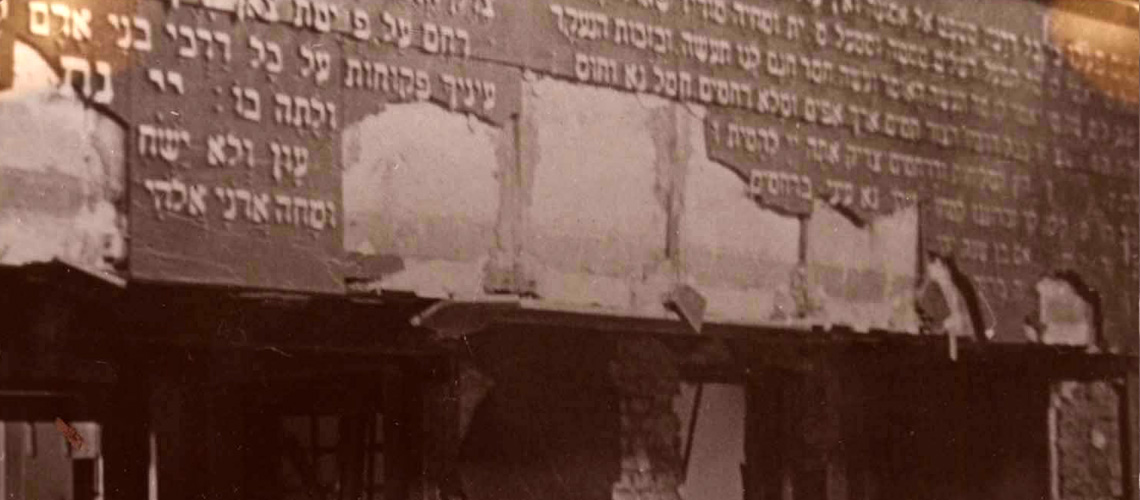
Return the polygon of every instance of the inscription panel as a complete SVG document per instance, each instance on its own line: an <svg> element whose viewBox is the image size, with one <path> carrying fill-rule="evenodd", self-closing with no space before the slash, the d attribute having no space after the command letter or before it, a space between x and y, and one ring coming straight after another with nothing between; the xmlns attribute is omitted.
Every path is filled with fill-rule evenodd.
<svg viewBox="0 0 1140 500"><path fill-rule="evenodd" d="M629 0L625 1L549 0L528 3L526 16L545 42L520 46L518 53L524 64L575 82L653 95L708 107L705 129L708 154L740 175L743 190L760 204L794 214L808 214L818 199L837 207L860 223L908 207L919 206L924 252L948 259L972 286L985 332L1003 341L1025 341L1036 310L1036 283L1048 274L1069 277L1101 303L1105 331L1136 331L1137 250L1137 49L1134 44L1108 45L1086 34L1118 26L1085 17L1074 31L1073 14L1030 2L858 0ZM1121 349L1119 337L1101 343Z"/></svg>
<svg viewBox="0 0 1140 500"><path fill-rule="evenodd" d="M341 72L333 63L340 51L318 35L283 25L240 21L232 15L187 7L172 9L158 2L141 2L136 15L155 26L156 40L152 51L136 54L131 70L133 83L130 156L132 179L132 274L143 279L203 281L238 284L262 283L335 291L340 280L322 259L336 255L340 247L342 212L340 193L339 129L343 126L344 105L335 82Z"/></svg>
<svg viewBox="0 0 1140 500"><path fill-rule="evenodd" d="M341 291L340 130L393 104L428 102L502 127L518 114L522 73L529 70L587 85L652 95L707 109L704 128L709 156L740 176L741 194L766 207L806 216L820 200L838 208L859 223L917 205L925 253L948 259L975 291L984 329L1001 340L1022 341L1036 302L1034 286L1043 276L1061 274L1091 291L1099 299L1106 332L1137 330L1138 76L1135 28L1055 10L1039 3L944 0L538 0L388 0L364 3L341 0L140 0L134 1L7 0L0 14L0 89L12 84L13 42L29 44L56 68L65 90L121 119L130 132L131 273L137 277L317 291Z"/></svg>
<svg viewBox="0 0 1140 500"><path fill-rule="evenodd" d="M60 74L60 89L116 117L127 131L131 248L129 268L133 278L335 293L344 292L340 130L369 115L382 112L386 105L424 101L501 126L518 112L521 71L514 66L489 64L474 56L492 50L505 40L494 35L510 16L496 11L494 0L353 2L305 0L264 0L136 1L5 1L0 17L0 90L13 85L15 41L32 46Z"/></svg>

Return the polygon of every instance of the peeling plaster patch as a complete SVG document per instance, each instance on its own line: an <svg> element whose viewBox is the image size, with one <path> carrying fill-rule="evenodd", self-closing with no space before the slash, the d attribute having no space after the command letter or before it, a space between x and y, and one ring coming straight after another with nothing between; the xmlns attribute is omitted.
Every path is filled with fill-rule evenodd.
<svg viewBox="0 0 1140 500"><path fill-rule="evenodd" d="M13 56L13 82L11 87L0 94L0 103L7 101L22 101L26 99L53 93L59 84L59 77L47 61L32 47L19 41L15 41Z"/></svg>
<svg viewBox="0 0 1140 500"><path fill-rule="evenodd" d="M1124 492L1124 479L1121 426L1121 413L1122 399L1109 381L1082 382L1063 381L1053 385L1050 404L1051 445L1053 457L1054 491L1062 499L1119 498Z"/></svg>
<svg viewBox="0 0 1140 500"><path fill-rule="evenodd" d="M631 308L638 313L657 316L662 316L675 313L672 309L666 307L666 300L677 281L678 274L673 266L667 263L649 271L639 279L632 280L631 287Z"/></svg>
<svg viewBox="0 0 1140 500"><path fill-rule="evenodd" d="M0 94L0 193L0 264L13 265L64 258L98 268L108 268L125 258L125 216L116 208L124 193L125 162L124 157L125 131L116 122L57 90L58 78L48 64L34 49L20 42L14 42L14 86Z"/></svg>
<svg viewBox="0 0 1140 500"><path fill-rule="evenodd" d="M918 252L918 211L912 207L887 216L877 217L864 227L857 226L847 216L817 200L812 216L807 223L807 264L809 289L824 296L828 323L848 325L859 332L874 328L915 333L919 327L914 305Z"/></svg>
<svg viewBox="0 0 1140 500"><path fill-rule="evenodd" d="M226 11L234 11L238 0L202 0L203 5L209 8Z"/></svg>
<svg viewBox="0 0 1140 500"><path fill-rule="evenodd" d="M774 308L775 291L768 289L742 289L726 287L704 286L698 290L705 296L708 306L706 313L706 322L724 321L767 322L771 319L771 313Z"/></svg>
<svg viewBox="0 0 1140 500"><path fill-rule="evenodd" d="M956 286L949 268L945 263L937 259L933 259L926 264L926 279L936 282L941 288L949 308L949 315L942 323L944 332L961 337L974 337L976 333L968 304L961 290Z"/></svg>
<svg viewBox="0 0 1140 500"><path fill-rule="evenodd" d="M770 322L780 289L789 297L788 281L798 263L801 228L799 220L761 207L747 195L747 183L728 167L709 159L704 134L705 108L688 106L681 110L679 128L681 146L690 149L684 181L683 210L680 223L681 261L685 277L708 300L706 319L712 321Z"/></svg>
<svg viewBox="0 0 1140 500"><path fill-rule="evenodd" d="M1040 302L1040 319L1043 330L1041 334L1041 341L1048 344L1073 345L1090 345L1093 340L1095 325L1092 305L1079 295L1070 283L1061 279L1046 278L1040 281L1036 287Z"/></svg>
<svg viewBox="0 0 1140 500"><path fill-rule="evenodd" d="M447 298L470 298L482 295L483 271L486 259L470 262L458 262L454 261L410 258L404 257L404 269L391 275L382 277L380 282L382 290L408 292L414 293L421 297L442 299Z"/></svg>
<svg viewBox="0 0 1140 500"><path fill-rule="evenodd" d="M344 166L343 189L346 223L344 246L349 250L360 248L367 242L376 253L431 259L471 262L485 257L493 246L500 196L498 143L503 140L503 131L462 115L451 113L429 103L390 105L384 111L348 127L343 134Z"/></svg>
<svg viewBox="0 0 1140 500"><path fill-rule="evenodd" d="M697 110L698 116L682 122L682 141L687 141L693 152L689 157L684 194L684 211L681 222L683 267L703 292L713 293L710 288L720 289L720 295L749 294L757 290L771 290L786 283L791 270L797 265L799 256L800 220L762 208L748 196L746 183L729 168L709 159L704 138L703 110ZM722 307L710 300L710 313L732 315L735 307Z"/></svg>
<svg viewBox="0 0 1140 500"><path fill-rule="evenodd" d="M670 105L660 99L577 85L552 79L524 82L524 108L528 114L526 125L534 128L534 143L523 144L524 156L537 161L528 165L530 184L529 226L524 248L540 264L559 271L544 274L543 279L553 279L565 272L588 275L632 279L664 259L667 225L667 210L658 198L657 157L652 120L661 116L657 110ZM539 294L556 293L561 284L539 283ZM582 283L593 282L592 277L576 280ZM604 302L609 302L613 293L606 293ZM566 286L579 287L568 282Z"/></svg>
<svg viewBox="0 0 1140 500"><path fill-rule="evenodd" d="M628 310L631 306L631 299L633 288L630 279L578 272L567 272L547 267L538 270L536 294L546 302L580 303L618 310Z"/></svg>

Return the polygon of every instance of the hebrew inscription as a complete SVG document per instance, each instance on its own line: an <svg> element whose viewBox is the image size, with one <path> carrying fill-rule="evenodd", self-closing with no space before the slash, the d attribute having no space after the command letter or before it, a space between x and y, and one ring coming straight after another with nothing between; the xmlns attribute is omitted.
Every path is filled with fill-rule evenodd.
<svg viewBox="0 0 1140 500"><path fill-rule="evenodd" d="M979 309L1003 312L982 316L985 333L1006 340L1025 341L1024 324L1033 313L1036 281L1051 273L1074 272L1100 293L1108 316L1124 319L1124 331L1135 331L1135 293L1137 286L1137 205L1129 202L1137 193L1137 59L1125 49L1093 46L1078 33L1060 34L1051 28L1052 11L1037 4L1010 2L927 2L880 0L693 0L609 2L547 0L528 13L553 43L522 50L528 65L548 68L568 80L706 106L706 133L709 155L740 174L743 192L763 206L805 215L819 202L836 206L860 223L917 205L926 253L952 260L978 293Z"/></svg>
<svg viewBox="0 0 1140 500"><path fill-rule="evenodd" d="M821 202L837 208L861 225L905 209L918 209L924 254L948 259L977 293L980 309L1003 312L983 321L984 330L1002 340L1026 340L1024 323L1033 313L1035 283L1048 274L1075 276L1100 296L1104 321L1135 332L1138 300L1138 102L1140 66L1134 53L1087 39L1096 30L1135 30L1089 16L1084 34L1059 31L1057 17L1072 15L1032 1L888 0L389 0L355 3L338 0L114 0L6 1L0 16L0 89L11 85L11 45L17 38L43 54L58 72L60 91L119 116L131 132L132 273L161 280L182 262L202 263L190 280L329 291L340 289L335 271L294 281L290 269L326 268L324 260L341 252L340 130L392 106L430 104L505 128L520 112L521 75L530 72L627 93L652 95L703 110L706 151L740 178L740 194L766 208L806 216ZM268 262L263 270L244 277L239 271L250 262ZM265 259L282 248L301 263Z"/></svg>
<svg viewBox="0 0 1140 500"><path fill-rule="evenodd" d="M21 0L4 2L0 25L0 90L11 84L13 40L30 44L57 68L59 91L118 116L129 130L128 160L131 179L131 273L138 278L333 292L344 290L334 263L342 256L340 131L346 126L393 104L424 102L502 126L517 112L521 70L509 66L497 67L473 59L475 48L494 30L505 30L494 0L454 2L398 1L355 6L316 0L240 0L232 2L145 0Z"/></svg>

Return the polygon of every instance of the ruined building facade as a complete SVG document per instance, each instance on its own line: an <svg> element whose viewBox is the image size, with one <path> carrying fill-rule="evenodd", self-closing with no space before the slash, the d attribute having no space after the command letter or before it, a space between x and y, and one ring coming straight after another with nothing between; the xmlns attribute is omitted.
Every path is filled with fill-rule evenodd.
<svg viewBox="0 0 1140 500"><path fill-rule="evenodd" d="M565 499L569 500L972 499L1138 499L1137 376L1138 44L1135 2L937 0L0 0L0 499Z"/></svg>

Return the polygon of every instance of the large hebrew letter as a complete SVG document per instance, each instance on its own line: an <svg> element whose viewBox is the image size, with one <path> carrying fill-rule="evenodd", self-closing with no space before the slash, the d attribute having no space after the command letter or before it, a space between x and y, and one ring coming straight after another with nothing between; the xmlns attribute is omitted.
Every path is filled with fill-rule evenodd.
<svg viewBox="0 0 1140 500"><path fill-rule="evenodd" d="M457 29L455 33L456 41L462 43L462 53L465 58L469 57L471 52L470 47L470 38L469 33L465 30L461 29Z"/></svg>
<svg viewBox="0 0 1140 500"><path fill-rule="evenodd" d="M269 59L271 60L266 64L266 68L269 72L276 73L280 73L283 68L283 63L281 50L279 44L272 42L267 42L266 49L271 57Z"/></svg>
<svg viewBox="0 0 1140 500"><path fill-rule="evenodd" d="M90 25L92 17L91 11L86 8L71 9L71 23L72 27L71 34L74 39L78 41L90 40L92 36L92 31Z"/></svg>
<svg viewBox="0 0 1140 500"><path fill-rule="evenodd" d="M253 141L249 139L242 139L243 154L244 154L246 162L246 166L249 168L254 168L255 164L255 153Z"/></svg>
<svg viewBox="0 0 1140 500"><path fill-rule="evenodd" d="M327 224L328 214L325 203L315 200L310 205L310 216L308 224L311 228L318 230L323 230Z"/></svg>
<svg viewBox="0 0 1140 500"><path fill-rule="evenodd" d="M47 2L37 1L33 1L28 3L29 11L29 30L33 35L44 36L50 36L50 20Z"/></svg>
<svg viewBox="0 0 1140 500"><path fill-rule="evenodd" d="M454 53L453 43L452 43L455 37L454 29L448 26L443 26L440 30L440 35L441 41L440 43L442 52L446 55L450 55Z"/></svg>
<svg viewBox="0 0 1140 500"><path fill-rule="evenodd" d="M165 199L170 196L171 187L169 182L149 179L144 182L144 185L153 198L155 209L157 211L162 211Z"/></svg>
<svg viewBox="0 0 1140 500"><path fill-rule="evenodd" d="M178 130L174 129L158 129L159 141L159 153L162 158L168 162L173 162L178 159L180 152L178 145Z"/></svg>
<svg viewBox="0 0 1140 500"><path fill-rule="evenodd" d="M185 90L183 78L181 74L173 71L168 71L166 77L168 82L180 95L185 93Z"/></svg>
<svg viewBox="0 0 1140 500"><path fill-rule="evenodd" d="M397 86L398 92L401 99L405 99L414 89L414 71L408 67L401 67L399 73L400 79Z"/></svg>
<svg viewBox="0 0 1140 500"><path fill-rule="evenodd" d="M312 120L310 125L313 130L317 130L324 125L328 116L327 107L327 103L322 104L315 104L312 109L317 113L318 117Z"/></svg>
<svg viewBox="0 0 1140 500"><path fill-rule="evenodd" d="M314 65L314 58L312 50L306 45L299 46L299 52L301 56L305 61L305 65L301 68L300 72L302 76L307 77L312 73Z"/></svg>
<svg viewBox="0 0 1140 500"><path fill-rule="evenodd" d="M270 196L267 192L253 195L252 200L252 218L253 222L261 224L269 221L269 216Z"/></svg>
<svg viewBox="0 0 1140 500"><path fill-rule="evenodd" d="M562 6L557 4L550 5L550 11L555 15L556 19L556 24L560 32L565 36L569 36L564 17L564 10Z"/></svg>
<svg viewBox="0 0 1140 500"><path fill-rule="evenodd" d="M591 73L591 61L589 56L581 53L575 53L575 74L580 81L588 81ZM655 71L656 71L660 68L654 67Z"/></svg>
<svg viewBox="0 0 1140 500"><path fill-rule="evenodd" d="M425 71L417 70L415 74L415 98L418 100L426 100L430 98L431 92L430 79L429 74Z"/></svg>
<svg viewBox="0 0 1140 500"><path fill-rule="evenodd" d="M270 0L238 0L235 11L239 20L243 21L247 16L251 16L269 23L276 23L279 19L276 1Z"/></svg>
<svg viewBox="0 0 1140 500"><path fill-rule="evenodd" d="M128 49L131 45L131 39L133 31L130 26L129 19L112 13L107 16L108 21L112 24L113 28L118 31L122 31L121 37L116 40L116 45L121 49Z"/></svg>
<svg viewBox="0 0 1140 500"><path fill-rule="evenodd" d="M310 201L308 199L300 197L294 197L293 200L294 213L293 220L294 222L303 226L307 224L310 205Z"/></svg>
<svg viewBox="0 0 1140 500"><path fill-rule="evenodd" d="M305 147L297 146L293 150L294 165L293 174L294 184L299 187L303 185L302 178L307 174L308 168L309 152Z"/></svg>
<svg viewBox="0 0 1140 500"><path fill-rule="evenodd" d="M213 60L213 35L211 31L204 28L197 28L195 32L197 39L203 42L206 50L206 60Z"/></svg>
<svg viewBox="0 0 1140 500"><path fill-rule="evenodd" d="M60 64L64 74L62 81L65 92L73 90L76 84L75 79L76 75L82 76L83 81L82 96L90 96L92 91L91 86L91 82L90 65L86 60L72 56L60 56Z"/></svg>
<svg viewBox="0 0 1140 500"><path fill-rule="evenodd" d="M234 86L232 89L235 100L235 110L239 116L251 121L260 121L260 97L257 90L250 88L243 89L239 86ZM246 100L251 103L247 108L246 104Z"/></svg>
<svg viewBox="0 0 1140 500"><path fill-rule="evenodd" d="M181 38L187 40L190 44L179 47L178 55L183 58L192 58L197 57L198 53L197 46L197 39L194 30L189 26L184 25L179 27L178 32Z"/></svg>
<svg viewBox="0 0 1140 500"><path fill-rule="evenodd" d="M423 28L423 47L426 53L434 54L439 52L439 31L437 26L432 23L424 23Z"/></svg>
<svg viewBox="0 0 1140 500"><path fill-rule="evenodd" d="M213 135L208 137L207 141L208 149L208 155L207 157L209 166L223 166L227 165L225 149L226 144L224 135Z"/></svg>
<svg viewBox="0 0 1140 500"><path fill-rule="evenodd" d="M484 82L484 102L483 107L484 111L490 111L495 107L497 90L496 84L492 82Z"/></svg>
<svg viewBox="0 0 1140 500"><path fill-rule="evenodd" d="M293 223L292 197L285 195L277 195L273 198L277 205L275 209L275 220L279 223Z"/></svg>
<svg viewBox="0 0 1140 500"><path fill-rule="evenodd" d="M328 81L331 71L331 58L328 52L322 51L318 51L316 54L316 80L318 84L323 84Z"/></svg>
<svg viewBox="0 0 1140 500"><path fill-rule="evenodd" d="M151 154L156 154L156 149L157 131L153 126L145 124L138 125L138 146L139 154L145 156L149 150Z"/></svg>
<svg viewBox="0 0 1140 500"><path fill-rule="evenodd" d="M389 67L385 64L377 62L366 62L365 67L369 74L369 88L373 90L381 90L384 92L389 92L394 88L393 81L397 80L397 67ZM398 81L394 83L398 86Z"/></svg>
<svg viewBox="0 0 1140 500"><path fill-rule="evenodd" d="M215 41L223 47L223 60L228 63L232 60L231 43L231 38L229 34L222 32L214 32L213 35Z"/></svg>
<svg viewBox="0 0 1140 500"><path fill-rule="evenodd" d="M275 121L278 123L285 123L291 115L292 105L292 101L287 94L279 93L275 95L275 101L277 105L275 109Z"/></svg>
<svg viewBox="0 0 1140 500"><path fill-rule="evenodd" d="M60 30L64 36L71 36L71 14L70 9L66 4L58 3L52 3L50 6L50 10L52 15L61 19L61 26Z"/></svg>
<svg viewBox="0 0 1140 500"><path fill-rule="evenodd" d="M308 0L294 0L294 27L303 27L312 26L313 20L312 3Z"/></svg>
<svg viewBox="0 0 1140 500"><path fill-rule="evenodd" d="M295 115L292 121L292 125L299 127L303 127L311 121L311 101L307 98L300 96L294 96L293 101ZM319 100L315 102L319 104Z"/></svg>
<svg viewBox="0 0 1140 500"><path fill-rule="evenodd" d="M236 189L235 194L236 198L244 204L244 213L247 220L252 220L252 193L246 189Z"/></svg>
<svg viewBox="0 0 1140 500"><path fill-rule="evenodd" d="M275 180L276 181L280 182L282 174L281 175L282 165L282 150L280 145L273 141L270 145L270 149L273 156L272 165L272 174Z"/></svg>
<svg viewBox="0 0 1140 500"><path fill-rule="evenodd" d="M226 220L235 220L237 213L236 194L234 190L232 189L220 187L215 187L214 192L215 196L224 202L228 202L227 207L222 217Z"/></svg>
<svg viewBox="0 0 1140 500"><path fill-rule="evenodd" d="M348 58L346 61L346 77L344 83L347 88L352 88L355 86L359 86L363 87L363 68L360 60L353 58Z"/></svg>
<svg viewBox="0 0 1140 500"><path fill-rule="evenodd" d="M456 84L456 80L454 76L445 74L441 74L440 77L444 86L445 92L448 96L448 105L449 109L455 110L458 104L457 99Z"/></svg>
<svg viewBox="0 0 1140 500"><path fill-rule="evenodd" d="M337 226L336 206L334 202L326 201L325 206L328 212L328 223L329 227L334 228Z"/></svg>
<svg viewBox="0 0 1140 500"><path fill-rule="evenodd" d="M388 28L387 32L380 36L383 42L393 42L398 36L398 26L395 17L385 10L382 14L382 23Z"/></svg>
<svg viewBox="0 0 1140 500"><path fill-rule="evenodd" d="M316 31L323 33L327 33L331 30L332 18L337 15L337 10L335 6L331 6L326 3L322 2L316 5L314 14L313 25Z"/></svg>
<svg viewBox="0 0 1140 500"><path fill-rule="evenodd" d="M228 166L234 166L240 158L242 154L241 141L235 134L229 133L225 138L226 145L234 151L232 155L229 155L229 159L227 163Z"/></svg>
<svg viewBox="0 0 1140 500"><path fill-rule="evenodd" d="M140 51L148 52L152 50L151 33L151 26L149 20L139 16L134 17L134 28L141 32L142 36L134 39L133 46L135 50ZM123 24L127 25L129 21L127 17L123 17Z"/></svg>
<svg viewBox="0 0 1140 500"><path fill-rule="evenodd" d="M398 20L399 32L399 37L397 41L397 46L400 48L408 48L411 44L411 37L413 30L412 23L405 19L401 18Z"/></svg>
<svg viewBox="0 0 1140 500"><path fill-rule="evenodd" d="M205 198L208 191L205 185L198 184L189 186L188 194L189 194L188 210L190 215L195 216L204 216L207 212L207 207Z"/></svg>
<svg viewBox="0 0 1140 500"><path fill-rule="evenodd" d="M112 70L110 64L105 61L95 61L95 73L102 79L102 89L95 93L92 97L95 102L102 104L109 104L113 99L114 95L112 77Z"/></svg>
<svg viewBox="0 0 1140 500"><path fill-rule="evenodd" d="M182 182L177 179L171 179L170 184L170 196L167 197L166 204L167 210L177 213L181 212L184 208L188 200L188 193L187 186Z"/></svg>
<svg viewBox="0 0 1140 500"><path fill-rule="evenodd" d="M148 80L155 84L155 86L159 88L160 91L165 91L166 79L163 71L157 68L152 68L148 70Z"/></svg>
<svg viewBox="0 0 1140 500"><path fill-rule="evenodd" d="M246 119L253 121L260 121L260 96L257 90L252 88L246 88L244 91L244 95L246 100L252 103L252 105L249 109L248 112L243 115Z"/></svg>
<svg viewBox="0 0 1140 500"><path fill-rule="evenodd" d="M248 45L256 51L256 57L252 58L250 62L250 67L258 68L265 59L265 47L263 42L256 36L251 36L249 39Z"/></svg>
<svg viewBox="0 0 1140 500"><path fill-rule="evenodd" d="M367 11L362 9L357 8L352 10L351 16L351 21L353 32L353 36L359 40L366 40L371 37L370 18Z"/></svg>

